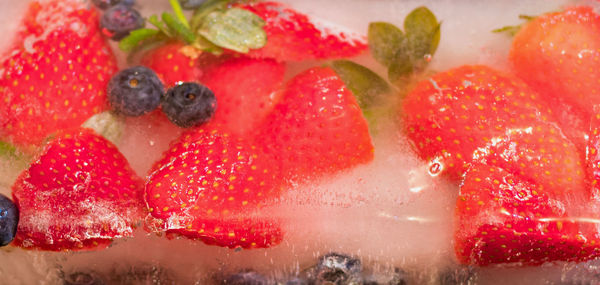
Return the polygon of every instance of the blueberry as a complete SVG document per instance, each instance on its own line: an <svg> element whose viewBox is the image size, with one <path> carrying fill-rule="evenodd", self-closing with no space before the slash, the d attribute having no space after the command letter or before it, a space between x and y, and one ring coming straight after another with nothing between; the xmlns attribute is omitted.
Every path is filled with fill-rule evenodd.
<svg viewBox="0 0 600 285"><path fill-rule="evenodd" d="M114 6L118 4L122 4L130 6L134 5L135 0L92 0L92 3L98 8L102 10L104 10Z"/></svg>
<svg viewBox="0 0 600 285"><path fill-rule="evenodd" d="M0 246L4 246L9 244L14 238L16 233L19 219L19 212L15 204L7 197L1 194L0 195Z"/></svg>
<svg viewBox="0 0 600 285"><path fill-rule="evenodd" d="M63 277L63 285L103 285L107 283L98 275L94 272L82 272L78 271L78 272L69 273Z"/></svg>
<svg viewBox="0 0 600 285"><path fill-rule="evenodd" d="M162 104L162 110L173 123L184 128L190 127L207 122L214 114L217 104L216 98L213 92L205 86L195 83L182 83L168 90Z"/></svg>
<svg viewBox="0 0 600 285"><path fill-rule="evenodd" d="M315 269L314 278L314 284L361 284L362 282L361 274L362 270L362 264L360 260L343 254L335 253L329 253L319 258L318 264Z"/></svg>
<svg viewBox="0 0 600 285"><path fill-rule="evenodd" d="M123 70L116 74L110 81L108 87L108 96L109 102L114 110L118 113L128 116L139 116L156 109L159 105L164 92L164 87L154 71L145 67L139 66Z"/></svg>
<svg viewBox="0 0 600 285"><path fill-rule="evenodd" d="M364 285L407 285L407 273L403 270L399 268L394 268L393 272L386 272L382 274L373 275L366 278L363 284Z"/></svg>
<svg viewBox="0 0 600 285"><path fill-rule="evenodd" d="M138 11L126 5L121 4L112 7L105 11L100 20L100 25L104 34L111 39L118 41L129 35L131 31L144 27L145 23L144 19Z"/></svg>
<svg viewBox="0 0 600 285"><path fill-rule="evenodd" d="M473 267L463 267L448 269L443 272L440 276L439 279L441 285L466 285L477 284L477 275Z"/></svg>
<svg viewBox="0 0 600 285"><path fill-rule="evenodd" d="M149 264L138 264L140 265L130 266L123 268L116 268L112 271L110 284L145 284L164 285L177 284L171 272L161 267Z"/></svg>
<svg viewBox="0 0 600 285"><path fill-rule="evenodd" d="M223 280L221 284L226 285L224 284L231 285L265 285L269 284L267 278L260 274L254 271L250 270L244 270L244 271L231 275Z"/></svg>
<svg viewBox="0 0 600 285"><path fill-rule="evenodd" d="M207 1L205 0L179 0L179 2L184 9L191 10L195 9L199 7Z"/></svg>

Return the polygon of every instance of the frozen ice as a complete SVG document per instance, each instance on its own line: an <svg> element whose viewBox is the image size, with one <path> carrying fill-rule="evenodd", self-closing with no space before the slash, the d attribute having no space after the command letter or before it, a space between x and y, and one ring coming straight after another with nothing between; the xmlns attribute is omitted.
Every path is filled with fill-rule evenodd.
<svg viewBox="0 0 600 285"><path fill-rule="evenodd" d="M375 139L376 151L374 162L322 180L312 185L299 185L268 211L285 222L287 235L285 241L277 247L260 250L233 250L206 246L198 242L182 239L171 240L137 229L136 237L117 241L108 249L96 252L68 253L45 253L8 247L0 249L0 284L56 284L64 274L93 271L103 276L115 276L119 271L132 278L144 272L151 278L175 278L184 284L208 284L215 275L236 272L250 267L273 280L283 280L287 277L296 276L315 265L319 257L332 251L360 257L364 269L380 280L394 279L389 274L400 270L412 284L539 284L558 284L562 282L576 284L596 284L599 273L597 262L576 265L559 263L533 268L488 268L476 270L458 267L454 262L451 227L457 186L448 184L435 174L435 167L419 161L403 138L393 132L394 124L389 122L381 128ZM400 26L405 15L417 6L427 5L442 22L442 38L431 66L435 71L466 63L482 63L504 68L510 42L505 35L489 33L493 29L518 23L518 14L534 15L556 10L575 1L515 0L491 1L451 0L376 0L282 0L330 25L334 24L354 33L365 34L370 21L387 21ZM123 139L118 145L135 170L143 176L180 131L150 117L128 119ZM0 23L6 39L0 42L0 49L6 48L28 1L0 0ZM10 185L19 172L10 161L0 161L0 192L10 195ZM168 1L139 0L145 16L169 9ZM355 60L379 72L384 69L368 57L360 57ZM290 66L290 74L319 63L310 62ZM110 213L103 213L103 217L111 221Z"/></svg>

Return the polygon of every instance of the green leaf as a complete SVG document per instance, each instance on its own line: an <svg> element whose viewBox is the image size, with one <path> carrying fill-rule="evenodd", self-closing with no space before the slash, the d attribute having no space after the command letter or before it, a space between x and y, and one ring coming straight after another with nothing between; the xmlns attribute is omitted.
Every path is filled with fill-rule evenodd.
<svg viewBox="0 0 600 285"><path fill-rule="evenodd" d="M365 112L375 104L380 103L382 96L389 94L391 91L390 87L386 81L377 74L369 69L359 64L346 60L338 60L333 62L332 63L332 67L356 97L361 108Z"/></svg>
<svg viewBox="0 0 600 285"><path fill-rule="evenodd" d="M0 141L0 156L5 157L13 157L11 158L17 157L19 152L18 151L12 144L6 142Z"/></svg>
<svg viewBox="0 0 600 285"><path fill-rule="evenodd" d="M152 29L148 29L145 28L132 31L130 34L119 42L119 47L122 51L129 52L135 49L143 42L155 37L159 32L159 31Z"/></svg>
<svg viewBox="0 0 600 285"><path fill-rule="evenodd" d="M388 69L388 77L391 82L396 85L400 85L404 83L405 79L409 77L415 70L415 65L412 58L411 59L410 52L406 49L399 49L395 55L392 63Z"/></svg>
<svg viewBox="0 0 600 285"><path fill-rule="evenodd" d="M107 111L95 115L91 117L86 121L82 125L82 127L92 129L107 139L115 144L119 143L122 136L124 125L124 119L121 117L109 111Z"/></svg>
<svg viewBox="0 0 600 285"><path fill-rule="evenodd" d="M415 9L407 15L404 21L404 28L408 42L410 51L410 55L414 62L420 69L425 67L421 65L426 65L437 49L440 39L441 34L440 30L441 24L437 20L435 16L428 8L422 6Z"/></svg>
<svg viewBox="0 0 600 285"><path fill-rule="evenodd" d="M384 22L374 22L369 24L368 35L369 48L373 57L382 64L389 67L391 65L397 51L405 41L405 37L402 31L397 27L392 24Z"/></svg>
<svg viewBox="0 0 600 285"><path fill-rule="evenodd" d="M246 53L251 49L257 49L263 47L266 43L266 34L263 28L265 24L264 20L252 12L238 8L229 8L225 12L215 11L206 16L198 32L208 40L218 46L236 51L242 53Z"/></svg>
<svg viewBox="0 0 600 285"><path fill-rule="evenodd" d="M192 30L197 31L204 21L206 16L213 12L217 11L221 11L221 12L225 11L229 3L229 0L207 0L196 9L190 21Z"/></svg>
<svg viewBox="0 0 600 285"><path fill-rule="evenodd" d="M162 14L162 19L169 29L173 31L183 40L187 43L190 44L194 42L196 38L193 32L182 23L173 15L166 12Z"/></svg>

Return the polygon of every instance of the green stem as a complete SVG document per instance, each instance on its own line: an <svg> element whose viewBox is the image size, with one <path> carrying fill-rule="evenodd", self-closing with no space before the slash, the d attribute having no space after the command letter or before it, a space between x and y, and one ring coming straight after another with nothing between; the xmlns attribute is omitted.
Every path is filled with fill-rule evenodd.
<svg viewBox="0 0 600 285"><path fill-rule="evenodd" d="M169 0L175 14L175 15L180 22L187 28L190 29L190 25L186 18L184 14L181 6L178 0Z"/></svg>

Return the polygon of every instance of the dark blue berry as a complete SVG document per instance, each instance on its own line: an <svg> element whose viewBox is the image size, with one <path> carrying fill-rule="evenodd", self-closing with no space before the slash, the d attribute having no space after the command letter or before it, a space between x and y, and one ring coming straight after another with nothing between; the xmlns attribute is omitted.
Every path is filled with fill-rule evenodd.
<svg viewBox="0 0 600 285"><path fill-rule="evenodd" d="M462 285L477 284L477 273L473 267L462 266L457 268L450 268L446 270L440 274L439 279L441 285Z"/></svg>
<svg viewBox="0 0 600 285"><path fill-rule="evenodd" d="M116 74L110 81L108 87L108 98L112 108L118 113L128 116L139 116L156 109L160 104L161 99L164 93L164 87L154 71L145 67L139 66L123 70Z"/></svg>
<svg viewBox="0 0 600 285"><path fill-rule="evenodd" d="M9 244L14 238L16 233L19 219L19 212L15 204L8 198L0 193L0 246L4 246Z"/></svg>
<svg viewBox="0 0 600 285"><path fill-rule="evenodd" d="M168 90L162 104L162 110L173 123L181 127L186 128L205 123L213 116L216 109L217 103L216 98L213 92L205 86L195 83L182 83Z"/></svg>
<svg viewBox="0 0 600 285"><path fill-rule="evenodd" d="M199 7L207 1L205 0L179 0L179 2L181 5L183 9L191 10L195 9Z"/></svg>
<svg viewBox="0 0 600 285"><path fill-rule="evenodd" d="M114 6L118 4L122 4L130 6L134 5L135 0L92 0L92 3L98 8L102 10L104 10Z"/></svg>
<svg viewBox="0 0 600 285"><path fill-rule="evenodd" d="M130 265L113 269L109 284L158 284L162 285L171 284L177 284L171 272L161 267L149 264L138 264L134 266Z"/></svg>
<svg viewBox="0 0 600 285"><path fill-rule="evenodd" d="M75 272L67 274L63 277L63 285L105 285L106 283L99 275L94 272Z"/></svg>
<svg viewBox="0 0 600 285"><path fill-rule="evenodd" d="M362 279L361 275L362 269L362 264L360 260L343 254L333 253L329 253L319 258L318 264L315 269L315 273L314 280L316 284L351 284L355 283L359 284L362 283Z"/></svg>
<svg viewBox="0 0 600 285"><path fill-rule="evenodd" d="M131 31L144 27L145 23L144 19L138 11L126 5L121 4L112 7L105 11L100 20L100 25L104 34L111 39L118 41L129 35Z"/></svg>
<svg viewBox="0 0 600 285"><path fill-rule="evenodd" d="M362 285L407 285L407 273L403 270L398 268L394 268L392 272L385 271L387 272L376 274L378 275L373 275L366 277Z"/></svg>
<svg viewBox="0 0 600 285"><path fill-rule="evenodd" d="M233 285L265 285L269 284L267 278L260 274L254 271L246 270L241 272L231 275L223 280L222 284Z"/></svg>

